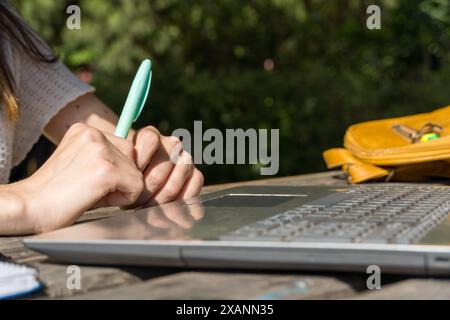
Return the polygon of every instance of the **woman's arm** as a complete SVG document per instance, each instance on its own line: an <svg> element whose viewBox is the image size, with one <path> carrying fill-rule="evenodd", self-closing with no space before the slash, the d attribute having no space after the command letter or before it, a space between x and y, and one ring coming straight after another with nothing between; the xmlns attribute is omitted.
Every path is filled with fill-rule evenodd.
<svg viewBox="0 0 450 320"><path fill-rule="evenodd" d="M12 235L20 233L30 233L34 232L32 224L26 214L26 206L22 193L16 184L4 185L0 185L0 207L2 208L2 212L0 215L0 235Z"/></svg>
<svg viewBox="0 0 450 320"><path fill-rule="evenodd" d="M118 119L117 115L111 110L100 100L93 94L90 93L77 99L63 108L47 125L44 130L44 135L56 145L60 142L68 129L75 123L83 123L107 133L113 133Z"/></svg>

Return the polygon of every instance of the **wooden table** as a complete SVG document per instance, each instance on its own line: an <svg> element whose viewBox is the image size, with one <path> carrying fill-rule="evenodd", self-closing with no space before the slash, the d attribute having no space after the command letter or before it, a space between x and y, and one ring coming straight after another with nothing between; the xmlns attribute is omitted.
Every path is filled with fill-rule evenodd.
<svg viewBox="0 0 450 320"><path fill-rule="evenodd" d="M31 298L38 299L59 298L74 299L392 299L450 299L450 279L414 278L382 275L382 290L366 290L367 274L336 273L239 271L221 270L196 270L142 267L123 267L81 266L81 290L69 290L66 285L67 277L67 265L48 263L47 257L32 251L24 247L20 237L0 237L0 253L16 262L30 264L39 269L41 282L45 285L45 290ZM211 192L235 186L250 185L265 185L270 184L299 186L304 185L345 185L345 179L337 172L323 173L219 185L205 187L203 192ZM89 220L112 215L109 210L103 209L86 213L80 220Z"/></svg>

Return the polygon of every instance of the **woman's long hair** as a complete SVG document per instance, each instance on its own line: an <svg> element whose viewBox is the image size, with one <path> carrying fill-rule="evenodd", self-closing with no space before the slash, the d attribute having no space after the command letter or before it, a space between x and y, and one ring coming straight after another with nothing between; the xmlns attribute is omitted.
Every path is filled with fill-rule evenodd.
<svg viewBox="0 0 450 320"><path fill-rule="evenodd" d="M41 41L31 29L27 27L14 11L12 11L10 5L3 0L0 0L0 44L5 41L9 41L15 46L19 47L35 61L40 62L53 63L58 59L55 55L44 52L39 46ZM6 60L5 52L0 48L0 100L4 105L9 119L13 121L17 120L19 115L19 102L15 95L15 88L13 75Z"/></svg>

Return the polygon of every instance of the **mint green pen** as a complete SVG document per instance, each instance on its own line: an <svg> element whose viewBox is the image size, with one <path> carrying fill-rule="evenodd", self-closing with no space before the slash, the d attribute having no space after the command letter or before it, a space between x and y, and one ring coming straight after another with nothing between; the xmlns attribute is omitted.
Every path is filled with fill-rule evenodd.
<svg viewBox="0 0 450 320"><path fill-rule="evenodd" d="M150 89L152 73L151 68L151 62L149 59L145 59L141 64L134 79L127 98L115 130L115 135L122 138L126 138L133 122L135 122L139 116L145 104Z"/></svg>

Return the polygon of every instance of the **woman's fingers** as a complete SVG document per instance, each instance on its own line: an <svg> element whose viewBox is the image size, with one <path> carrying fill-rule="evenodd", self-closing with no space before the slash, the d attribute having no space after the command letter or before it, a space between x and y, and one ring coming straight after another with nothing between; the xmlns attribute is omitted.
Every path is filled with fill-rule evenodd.
<svg viewBox="0 0 450 320"><path fill-rule="evenodd" d="M104 133L105 137L119 150L128 158L135 163L138 169L143 172L151 161L154 155L160 147L160 134L156 128L149 126L137 131L133 136L133 141L120 138L108 133Z"/></svg>
<svg viewBox="0 0 450 320"><path fill-rule="evenodd" d="M204 179L203 175L199 170L195 168L192 175L188 178L178 196L177 195L177 200L180 199L188 199L198 195L200 192L202 188L204 183Z"/></svg>
<svg viewBox="0 0 450 320"><path fill-rule="evenodd" d="M134 148L131 142L121 141L120 150L107 139L105 138L103 142L95 144L90 154L97 153L99 158L102 159L97 165L97 174L99 181L109 192L99 203L104 206L122 206L129 205L135 202L142 191L144 186L143 179L143 175L136 167L130 156L133 152Z"/></svg>
<svg viewBox="0 0 450 320"><path fill-rule="evenodd" d="M140 171L144 171L147 167L160 146L160 134L158 130L154 127L148 126L137 131L133 138L135 154L134 156L136 165Z"/></svg>
<svg viewBox="0 0 450 320"><path fill-rule="evenodd" d="M119 152L130 161L130 162L135 163L135 151L133 142L129 140L120 138L108 133L103 133L106 138L111 145L114 146L114 150L116 150Z"/></svg>
<svg viewBox="0 0 450 320"><path fill-rule="evenodd" d="M134 134L133 139L133 143L127 140L118 138L112 135L105 134L109 141L127 158L134 162L139 170L144 173L144 188L133 207L166 203L178 199L186 199L196 195L199 193L203 184L203 178L200 172L196 172L195 176L191 177L195 169L190 154L182 150L182 144L177 137L167 137L161 136L157 129L153 127L145 127ZM122 195L114 195L109 196L115 200L107 199L117 203Z"/></svg>
<svg viewBox="0 0 450 320"><path fill-rule="evenodd" d="M149 204L160 204L172 201L176 199L183 187L187 179L189 179L193 173L194 169L192 162L192 158L190 154L184 151L182 151L175 166L171 172L166 182L162 187L149 202Z"/></svg>
<svg viewBox="0 0 450 320"><path fill-rule="evenodd" d="M170 154L177 145L181 143L176 137L161 137L161 145L144 172L144 189L136 203L137 206L146 204L165 184L175 164L171 160Z"/></svg>

